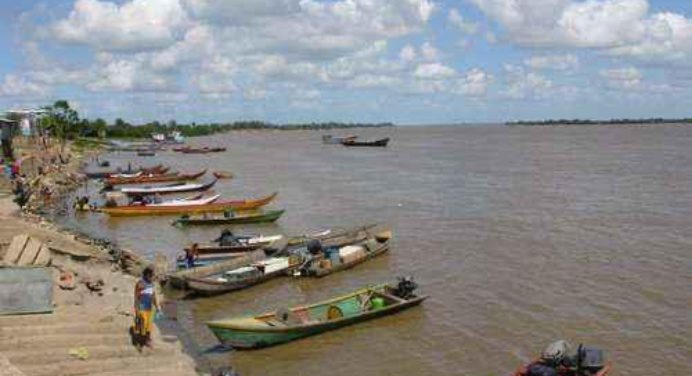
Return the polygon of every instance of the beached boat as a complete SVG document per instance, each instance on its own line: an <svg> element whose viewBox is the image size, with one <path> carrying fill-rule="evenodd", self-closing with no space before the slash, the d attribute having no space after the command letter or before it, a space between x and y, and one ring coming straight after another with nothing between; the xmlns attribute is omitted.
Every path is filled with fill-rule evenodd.
<svg viewBox="0 0 692 376"><path fill-rule="evenodd" d="M151 150L139 150L141 151L137 151L137 156L142 156L149 157L154 156L156 155L155 151Z"/></svg>
<svg viewBox="0 0 692 376"><path fill-rule="evenodd" d="M176 220L173 224L186 225L221 225L236 224L259 223L273 222L279 219L284 212L284 210L270 210L272 211L260 212L256 212L238 213L228 216L225 215L221 217L210 217L200 216L194 217L184 216Z"/></svg>
<svg viewBox="0 0 692 376"><path fill-rule="evenodd" d="M348 140L344 140L341 144L345 146L352 147L386 147L390 139L388 138L379 139L374 141L364 141Z"/></svg>
<svg viewBox="0 0 692 376"><path fill-rule="evenodd" d="M380 255L388 251L392 235L392 231L388 229L380 231L357 243L347 245L340 247L330 247L326 248L321 246L317 249L311 249L301 254L306 261L295 271L294 276L315 277L320 277L350 268Z"/></svg>
<svg viewBox="0 0 692 376"><path fill-rule="evenodd" d="M570 344L563 340L550 344L542 353L538 359L520 367L512 376L556 375L557 376L606 376L610 373L611 365L606 363L603 350L595 347L579 345L574 355L568 355Z"/></svg>
<svg viewBox="0 0 692 376"><path fill-rule="evenodd" d="M222 344L239 349L249 349L267 347L287 342L392 314L418 305L428 297L412 293L417 286L412 281L403 279L395 286L384 284L358 290L342 296L310 305L277 310L256 316L247 316L206 322L207 326Z"/></svg>
<svg viewBox="0 0 692 376"><path fill-rule="evenodd" d="M233 200L213 202L204 204L192 205L188 205L184 203L176 205L162 205L158 206L146 205L134 205L110 207L104 207L99 210L112 216L140 216L163 215L172 215L206 213L223 212L231 210L254 210L266 205L276 197L277 193L258 199ZM237 214L240 216L245 214Z"/></svg>
<svg viewBox="0 0 692 376"><path fill-rule="evenodd" d="M165 185L137 187L122 187L116 191L129 195L139 195L141 196L159 194L171 194L200 191L199 192L208 190L214 186L217 180L214 180L206 184L198 183L177 183Z"/></svg>
<svg viewBox="0 0 692 376"><path fill-rule="evenodd" d="M166 173L169 169L169 167L165 167L160 164L149 168L145 168L122 170L121 169L102 171L85 171L86 176L91 179L101 179L110 177L114 175L123 174L134 174L138 173L149 174L162 174Z"/></svg>
<svg viewBox="0 0 692 376"><path fill-rule="evenodd" d="M104 178L134 178L148 176L153 176L174 175L178 175L180 172L173 172L167 173L171 168L166 167L160 170L156 171L148 172L140 171L132 173L117 173L109 174Z"/></svg>
<svg viewBox="0 0 692 376"><path fill-rule="evenodd" d="M196 295L203 295L207 296L220 294L247 288L264 282L277 277L285 275L300 265L301 258L290 256L288 257L272 257L261 260L229 270L225 270L220 273L201 277L192 277L186 278L187 284L187 289Z"/></svg>
<svg viewBox="0 0 692 376"><path fill-rule="evenodd" d="M190 174L181 174L175 173L160 175L153 174L133 177L114 177L105 179L103 184L110 186L121 185L145 184L167 182L175 182L195 180L203 176L206 172L206 170L199 171L201 172Z"/></svg>
<svg viewBox="0 0 692 376"><path fill-rule="evenodd" d="M359 136L353 135L348 135L344 137L335 137L331 135L323 135L322 138L324 144L342 144L340 143L347 141L354 140Z"/></svg>

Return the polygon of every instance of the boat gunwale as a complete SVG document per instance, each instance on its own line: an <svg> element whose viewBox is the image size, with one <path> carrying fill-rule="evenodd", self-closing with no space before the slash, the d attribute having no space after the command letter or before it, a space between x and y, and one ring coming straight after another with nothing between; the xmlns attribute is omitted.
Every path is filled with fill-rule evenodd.
<svg viewBox="0 0 692 376"><path fill-rule="evenodd" d="M205 323L208 327L248 332L288 332L313 329L328 325L348 322L349 320L366 319L400 308L411 306L419 304L430 296L427 295L416 295L415 297L407 300L398 298L398 302L376 310L370 310L353 316L343 317L333 320L311 322L305 324L289 326L268 326L264 327L260 326L256 327L238 326L222 320L217 320L209 321ZM332 303L344 300L363 293L367 293L378 288L383 288L390 285L384 284L373 287L361 289L349 294L313 304L309 305L292 307L289 311L309 310L311 308L328 305ZM227 320L256 319L274 316L276 312L267 312L256 316L242 316Z"/></svg>

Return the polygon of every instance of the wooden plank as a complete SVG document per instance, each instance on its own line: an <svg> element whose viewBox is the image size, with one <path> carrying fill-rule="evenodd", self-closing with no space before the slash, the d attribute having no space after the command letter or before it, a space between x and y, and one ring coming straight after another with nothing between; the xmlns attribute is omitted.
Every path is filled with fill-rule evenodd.
<svg viewBox="0 0 692 376"><path fill-rule="evenodd" d="M32 265L42 245L41 242L33 238L29 238L28 242L23 251L16 264L20 266L25 266Z"/></svg>
<svg viewBox="0 0 692 376"><path fill-rule="evenodd" d="M0 315L53 312L53 278L51 268L0 268Z"/></svg>
<svg viewBox="0 0 692 376"><path fill-rule="evenodd" d="M34 261L34 265L41 266L49 266L52 260L52 254L50 250L47 246L43 245L42 245L35 260Z"/></svg>
<svg viewBox="0 0 692 376"><path fill-rule="evenodd" d="M8 263L13 264L17 262L21 254L29 239L28 235L24 234L20 234L15 236L12 241L9 248L6 253L3 260Z"/></svg>

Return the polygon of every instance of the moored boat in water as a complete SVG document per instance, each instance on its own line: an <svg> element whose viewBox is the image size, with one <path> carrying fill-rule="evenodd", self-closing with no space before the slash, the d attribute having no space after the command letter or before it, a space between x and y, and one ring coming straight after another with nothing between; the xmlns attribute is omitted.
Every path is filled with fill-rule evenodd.
<svg viewBox="0 0 692 376"><path fill-rule="evenodd" d="M127 174L131 175L140 173L143 174L164 174L168 172L169 168L160 164L158 165L147 168L144 167L136 169L131 169L123 170L119 168L115 170L95 171L86 171L84 172L87 177L91 179L101 179L119 175L120 174Z"/></svg>
<svg viewBox="0 0 692 376"><path fill-rule="evenodd" d="M173 215L203 213L222 212L230 210L254 210L266 205L274 199L278 193L275 193L259 199L231 200L206 203L195 205L189 205L185 203L169 205L160 205L156 206L148 205L133 205L109 207L104 207L99 210L111 216L135 216L158 215Z"/></svg>
<svg viewBox="0 0 692 376"><path fill-rule="evenodd" d="M305 306L299 306L288 309L280 309L255 316L248 316L217 320L206 322L207 326L222 344L238 349L251 349L272 346L388 315L416 306L423 302L428 296L414 294L417 284L408 279L400 279L397 285L383 284L358 290L342 296Z"/></svg>
<svg viewBox="0 0 692 376"><path fill-rule="evenodd" d="M174 222L174 224L183 225L221 225L236 224L259 223L273 222L279 219L285 210L271 210L263 212L261 211L256 212L236 213L224 213L225 215L220 217L198 216L193 217L187 216L181 217Z"/></svg>
<svg viewBox="0 0 692 376"><path fill-rule="evenodd" d="M390 141L389 137L376 140L372 141L366 141L346 140L342 141L341 144L348 147L386 147Z"/></svg>
<svg viewBox="0 0 692 376"><path fill-rule="evenodd" d="M300 258L293 256L288 256L284 257L271 257L235 268L222 271L221 273L209 275L201 277L192 277L186 278L187 287L193 294L207 296L220 294L247 288L286 274L300 265Z"/></svg>
<svg viewBox="0 0 692 376"><path fill-rule="evenodd" d="M301 254L305 260L301 266L294 271L294 276L315 277L321 277L350 268L387 252L389 249L392 232L389 228L379 231L356 243L346 245L339 247L323 247L320 242L313 242L308 244L307 251Z"/></svg>
<svg viewBox="0 0 692 376"><path fill-rule="evenodd" d="M331 135L322 135L322 140L324 144L339 144L343 142L351 140L355 140L358 136L354 135L349 135L342 137L335 137Z"/></svg>
<svg viewBox="0 0 692 376"><path fill-rule="evenodd" d="M165 185L137 187L123 187L116 190L118 192L128 195L138 195L142 196L146 195L163 194L171 194L209 190L211 188L216 184L217 180L216 179L208 183L177 183Z"/></svg>
<svg viewBox="0 0 692 376"><path fill-rule="evenodd" d="M197 173L187 174L172 173L168 174L155 174L143 175L128 177L112 177L104 179L104 184L107 186L122 185L147 184L153 183L172 182L177 182L195 180L203 176L207 170L203 170Z"/></svg>

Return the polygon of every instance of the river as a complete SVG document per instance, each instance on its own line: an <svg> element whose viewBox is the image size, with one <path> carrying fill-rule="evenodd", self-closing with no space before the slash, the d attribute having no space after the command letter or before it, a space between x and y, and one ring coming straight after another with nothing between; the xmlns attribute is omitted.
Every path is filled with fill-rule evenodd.
<svg viewBox="0 0 692 376"><path fill-rule="evenodd" d="M313 280L277 279L250 289L213 298L184 301L179 305L179 321L200 352L218 343L204 325L205 320L258 312L319 300L402 275L412 275L429 298L422 306L395 315L264 350L210 354L204 357L215 365L231 364L243 375L507 375L555 339L600 346L615 367L614 375L687 375L692 359L690 310L692 275L692 126L623 126L511 127L500 126L408 127L350 130L363 138L392 137L388 148L348 148L321 143L323 131L241 131L190 140L192 144L228 146L228 152L190 156L165 151L153 158L141 158L125 152L105 155L113 164L166 163L186 173L204 169L233 171L235 179L219 181L215 190L228 198L250 198L280 192L272 207L288 210L276 224L234 227L235 233L303 233L331 227L379 222L389 224L396 233L391 252L348 271ZM220 228L180 229L170 225L171 218L111 218L98 214L72 215L66 223L92 235L116 239L120 245L150 255L160 251L172 258L184 245L217 237Z"/></svg>

